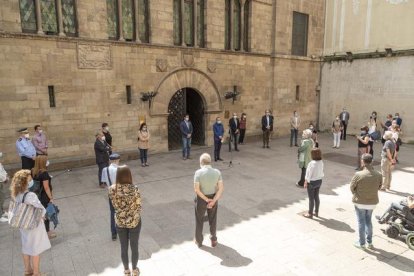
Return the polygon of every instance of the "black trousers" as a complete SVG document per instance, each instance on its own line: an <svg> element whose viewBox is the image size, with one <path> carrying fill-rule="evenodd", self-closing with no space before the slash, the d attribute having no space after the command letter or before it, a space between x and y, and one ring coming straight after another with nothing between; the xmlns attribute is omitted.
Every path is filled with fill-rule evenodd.
<svg viewBox="0 0 414 276"><path fill-rule="evenodd" d="M239 142L240 144L244 143L244 140L246 129L240 129L240 133Z"/></svg>
<svg viewBox="0 0 414 276"><path fill-rule="evenodd" d="M300 186L304 186L305 177L306 173L306 168L301 168L301 177L299 181L296 183Z"/></svg>
<svg viewBox="0 0 414 276"><path fill-rule="evenodd" d="M231 144L233 143L235 151L236 150L238 150L238 146L237 148L239 137L239 133L236 133L230 132L229 149L229 153L231 150Z"/></svg>
<svg viewBox="0 0 414 276"><path fill-rule="evenodd" d="M308 183L307 190L309 198L309 215L313 216L313 211L315 211L315 213L318 213L320 204L319 194L320 186L322 182L322 180L318 180L316 181L310 181L312 182Z"/></svg>
<svg viewBox="0 0 414 276"><path fill-rule="evenodd" d="M263 146L269 146L270 135L270 131L271 130L267 129L263 131Z"/></svg>
<svg viewBox="0 0 414 276"><path fill-rule="evenodd" d="M343 127L343 129L341 133L341 138L342 140L346 140L346 139L347 123L344 121L342 121Z"/></svg>
<svg viewBox="0 0 414 276"><path fill-rule="evenodd" d="M125 270L129 270L129 263L128 250L130 245L131 251L131 256L132 268L136 270L139 257L138 245L141 228L141 219L139 223L135 228L125 228L117 227L118 236L120 241L121 249L121 257L123 265Z"/></svg>
<svg viewBox="0 0 414 276"><path fill-rule="evenodd" d="M207 210L207 213L210 229L211 240L216 241L217 239L216 233L217 215L218 201L213 208L209 209L207 207L207 202L197 196L194 201L195 201L195 215L196 221L195 238L198 244L202 244L203 240L203 232L204 216ZM211 199L214 198L215 194L205 196Z"/></svg>
<svg viewBox="0 0 414 276"><path fill-rule="evenodd" d="M102 172L104 168L109 166L109 163L107 162L102 162L104 163L100 163L96 164L98 165L98 183L99 185L102 184L101 178L102 176Z"/></svg>
<svg viewBox="0 0 414 276"><path fill-rule="evenodd" d="M295 146L299 145L298 144L297 141L298 133L298 129L293 128L292 130L291 128L290 144L291 147L293 143L293 141Z"/></svg>
<svg viewBox="0 0 414 276"><path fill-rule="evenodd" d="M219 159L220 158L220 154L221 148L222 143L220 139L214 139L214 159L215 161Z"/></svg>
<svg viewBox="0 0 414 276"><path fill-rule="evenodd" d="M35 161L33 159L23 156L21 156L22 168L22 169L26 169L30 170L34 167Z"/></svg>

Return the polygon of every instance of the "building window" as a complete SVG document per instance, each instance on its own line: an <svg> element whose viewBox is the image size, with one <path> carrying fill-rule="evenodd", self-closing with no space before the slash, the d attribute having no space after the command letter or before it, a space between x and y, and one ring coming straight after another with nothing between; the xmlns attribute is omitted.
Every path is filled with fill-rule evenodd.
<svg viewBox="0 0 414 276"><path fill-rule="evenodd" d="M137 23L138 21L139 38L141 42L149 43L149 5L148 0L138 0L138 16Z"/></svg>
<svg viewBox="0 0 414 276"><path fill-rule="evenodd" d="M300 86L298 85L296 85L295 96L295 100L298 101L300 100Z"/></svg>
<svg viewBox="0 0 414 276"><path fill-rule="evenodd" d="M194 46L194 1L192 0L184 0L184 19L183 23L184 29L184 41L186 46Z"/></svg>
<svg viewBox="0 0 414 276"><path fill-rule="evenodd" d="M231 48L231 39L230 35L231 31L231 13L230 8L231 10L231 0L225 0L225 48L226 50L230 50Z"/></svg>
<svg viewBox="0 0 414 276"><path fill-rule="evenodd" d="M292 55L302 56L306 56L307 54L307 50L308 28L308 22L309 16L306 14L301 13L297 12L293 12L293 16L292 39L292 52L291 50Z"/></svg>
<svg viewBox="0 0 414 276"><path fill-rule="evenodd" d="M24 32L31 33L35 33L37 32L36 19L35 4L34 0L20 0L20 11L21 21L22 31Z"/></svg>
<svg viewBox="0 0 414 276"><path fill-rule="evenodd" d="M204 23L205 17L205 0L173 0L173 35L174 45L191 46L199 47L198 46L204 47L205 27Z"/></svg>
<svg viewBox="0 0 414 276"><path fill-rule="evenodd" d="M250 20L249 22L250 16L250 11L251 1L249 0L247 0L244 5L244 9L243 20L244 18L243 25L243 50L247 52L248 50L249 52L249 34Z"/></svg>
<svg viewBox="0 0 414 276"><path fill-rule="evenodd" d="M134 15L134 11L133 0L122 0L122 24L123 38L128 41L133 41L134 39L135 27L134 29L135 22Z"/></svg>
<svg viewBox="0 0 414 276"><path fill-rule="evenodd" d="M197 35L198 43L199 47L205 47L205 24L204 20L205 14L205 0L197 0L197 17L198 21L197 28Z"/></svg>
<svg viewBox="0 0 414 276"><path fill-rule="evenodd" d="M240 0L225 0L225 49L238 51L242 50L242 40L244 44L244 39L242 39L242 34L244 37L244 31L242 31L242 25L245 26L245 23L242 24L242 18L244 21L245 15L244 17L244 12L246 9L246 5L242 7ZM249 5L247 3L247 9L249 9ZM245 21L247 25L250 21Z"/></svg>
<svg viewBox="0 0 414 276"><path fill-rule="evenodd" d="M62 2L62 11L63 29L65 34L69 36L76 36L77 34L76 10L75 1L75 0L61 0Z"/></svg>
<svg viewBox="0 0 414 276"><path fill-rule="evenodd" d="M241 5L239 0L234 0L233 7L233 49L237 51L239 51L241 47L240 47L241 42L240 37L241 39Z"/></svg>
<svg viewBox="0 0 414 276"><path fill-rule="evenodd" d="M108 0L106 1L107 5L107 17L108 33L108 37L111 39L117 39L119 38L118 25L119 18L118 17L118 7L117 0Z"/></svg>
<svg viewBox="0 0 414 276"><path fill-rule="evenodd" d="M42 28L44 33L47 34L57 34L58 32L57 13L55 0L42 0L41 3L41 8Z"/></svg>
<svg viewBox="0 0 414 276"><path fill-rule="evenodd" d="M181 45L181 0L174 0L173 5L173 33L174 45Z"/></svg>

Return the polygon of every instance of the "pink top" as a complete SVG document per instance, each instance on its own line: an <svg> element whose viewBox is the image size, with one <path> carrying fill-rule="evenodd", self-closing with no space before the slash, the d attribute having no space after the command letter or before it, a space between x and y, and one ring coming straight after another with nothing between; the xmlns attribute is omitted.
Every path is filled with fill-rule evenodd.
<svg viewBox="0 0 414 276"><path fill-rule="evenodd" d="M43 133L35 133L33 139L32 137L32 142L35 148L37 153L42 154L45 152L42 152L48 148L46 135Z"/></svg>

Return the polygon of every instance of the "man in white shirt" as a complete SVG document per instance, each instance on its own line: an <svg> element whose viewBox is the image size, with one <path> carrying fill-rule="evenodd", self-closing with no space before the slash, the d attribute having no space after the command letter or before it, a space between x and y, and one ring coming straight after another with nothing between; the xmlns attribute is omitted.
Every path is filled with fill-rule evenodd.
<svg viewBox="0 0 414 276"><path fill-rule="evenodd" d="M109 166L104 168L102 172L101 182L106 184L109 187L114 184L116 184L116 178L117 170L119 163L120 159L120 155L116 153L112 153L109 157L110 162ZM111 226L112 240L115 241L117 237L117 233L114 215L115 217L115 210L110 199L109 198L110 216Z"/></svg>
<svg viewBox="0 0 414 276"><path fill-rule="evenodd" d="M293 118L292 116L290 120L291 130L290 143L290 147L292 147L294 140L294 144L297 148L298 146L297 139L298 133L298 129L300 125L300 118L296 111L293 112Z"/></svg>

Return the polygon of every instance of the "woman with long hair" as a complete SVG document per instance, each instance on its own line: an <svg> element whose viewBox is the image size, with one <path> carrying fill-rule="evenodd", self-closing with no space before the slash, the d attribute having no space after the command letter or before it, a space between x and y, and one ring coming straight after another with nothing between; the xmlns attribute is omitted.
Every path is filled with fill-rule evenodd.
<svg viewBox="0 0 414 276"><path fill-rule="evenodd" d="M141 165L142 167L149 166L147 162L148 155L149 143L150 136L146 123L142 123L140 126L138 133L138 147L140 154Z"/></svg>
<svg viewBox="0 0 414 276"><path fill-rule="evenodd" d="M48 162L48 156L44 155L40 155L35 157L35 165L32 171L32 176L33 180L39 181L41 186L41 191L39 196L39 200L46 209L50 202L53 203L53 197L52 190L53 190L51 182L51 178L47 170ZM50 221L46 218L44 222L46 230L50 239L57 237L56 233L50 230Z"/></svg>
<svg viewBox="0 0 414 276"><path fill-rule="evenodd" d="M40 272L40 254L51 247L45 228L45 225L40 221L37 227L31 230L23 229L19 229L21 234L22 251L25 270L24 275L27 276L31 275L34 276L45 275ZM21 170L16 172L11 182L10 189L12 199L17 202L22 202L24 199L24 203L42 209L42 215L45 216L46 212L45 208L43 207L36 194L28 191L28 184L32 179L30 170ZM9 216L12 217L13 213Z"/></svg>
<svg viewBox="0 0 414 276"><path fill-rule="evenodd" d="M247 123L247 117L246 113L242 113L241 116L240 120L240 124L239 129L240 129L239 144L244 144L244 140L246 131Z"/></svg>
<svg viewBox="0 0 414 276"><path fill-rule="evenodd" d="M324 176L324 168L321 151L319 148L314 148L311 152L312 161L308 165L306 171L304 186L307 190L309 198L309 209L307 214L304 214L304 217L309 218L313 218L313 214L318 217L320 202L319 195L319 191L322 183L322 179Z"/></svg>
<svg viewBox="0 0 414 276"><path fill-rule="evenodd" d="M358 157L356 170L360 170L362 169L361 164L361 158L363 154L368 153L369 153L369 140L370 140L368 132L369 129L368 126L362 126L360 130L361 130L360 136L357 135L355 136L358 142Z"/></svg>
<svg viewBox="0 0 414 276"><path fill-rule="evenodd" d="M131 258L132 266L132 276L138 276L140 272L137 266L139 257L138 246L139 237L141 229L141 198L139 189L133 184L131 171L128 166L124 165L125 166L119 166L117 171L116 184L113 184L109 189L109 196L115 209L115 220L117 228L117 231L121 246L121 257L124 267L124 275L131 275L131 271L129 269L128 244L130 244L132 254Z"/></svg>

